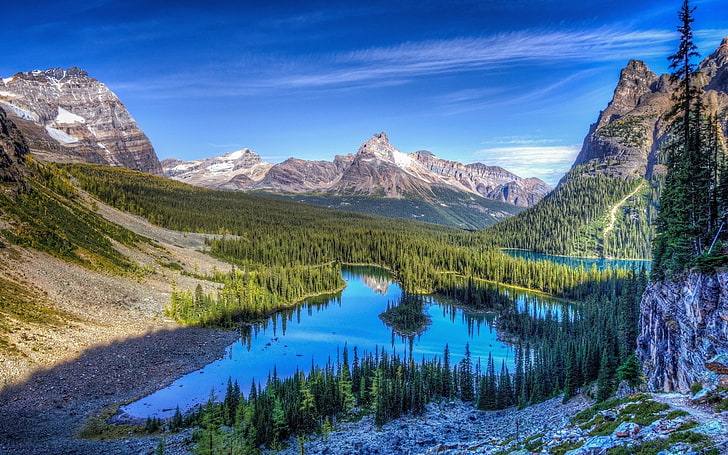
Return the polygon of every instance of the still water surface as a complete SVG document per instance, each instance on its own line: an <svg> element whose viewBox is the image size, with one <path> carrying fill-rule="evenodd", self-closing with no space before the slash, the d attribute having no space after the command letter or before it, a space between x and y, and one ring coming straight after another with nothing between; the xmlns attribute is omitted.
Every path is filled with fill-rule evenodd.
<svg viewBox="0 0 728 455"><path fill-rule="evenodd" d="M218 399L223 398L229 376L237 381L246 395L253 380L264 385L274 368L278 377L290 377L298 370L309 371L312 364L323 365L329 360L336 362L346 344L351 361L355 345L361 353L382 349L401 355L413 354L415 360L442 356L445 345L449 345L453 365L462 359L466 343L469 343L474 365L480 360L484 371L489 354L493 356L497 372L503 360L513 372L513 348L498 339L493 324L494 314L475 314L459 309L436 297L430 297L425 310L433 322L421 335L407 339L395 335L378 317L386 308L388 302L396 302L402 292L399 285L382 269L371 267L343 267L342 275L348 285L341 293L323 298L310 299L293 310L277 313L264 322L254 325L239 341L228 347L224 357L197 371L180 378L168 387L122 408L127 414L136 417L170 417L178 405L183 412L208 400L212 392ZM522 292L512 296L523 310L532 305L553 305L551 301L540 302L540 297L528 296Z"/></svg>
<svg viewBox="0 0 728 455"><path fill-rule="evenodd" d="M618 268L628 269L634 265L638 271L643 265L649 272L651 265L651 261L647 260L619 259L592 258L584 257L559 256L537 253L529 251L513 249L502 249L503 252L513 257L521 258L532 261L549 261L565 265L576 268L583 267L590 270L592 266L596 265L597 269L602 270L609 268L613 269Z"/></svg>

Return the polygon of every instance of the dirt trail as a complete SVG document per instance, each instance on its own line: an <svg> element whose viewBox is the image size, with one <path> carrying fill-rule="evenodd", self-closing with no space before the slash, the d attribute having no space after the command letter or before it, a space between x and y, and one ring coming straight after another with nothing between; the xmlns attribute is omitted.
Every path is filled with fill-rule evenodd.
<svg viewBox="0 0 728 455"><path fill-rule="evenodd" d="M693 403L689 396L677 393L650 393L651 397L657 401L664 403L675 409L681 410L690 414L693 419L702 425L710 422L717 421L721 423L724 428L728 428L728 414L724 413L715 413L713 409L707 406ZM728 454L728 431L724 434L716 437L717 447L721 450L720 454Z"/></svg>
<svg viewBox="0 0 728 455"><path fill-rule="evenodd" d="M645 182L642 182L637 188L612 207L609 213L610 222L608 226L604 230L603 236L605 240L609 234L614 228L616 221L616 215L618 210L625 204L628 199L632 197L636 194L645 186Z"/></svg>

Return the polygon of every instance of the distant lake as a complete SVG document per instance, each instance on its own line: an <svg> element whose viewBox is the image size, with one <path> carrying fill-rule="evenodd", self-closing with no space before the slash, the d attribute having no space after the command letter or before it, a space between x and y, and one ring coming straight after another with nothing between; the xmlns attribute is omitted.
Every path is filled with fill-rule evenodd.
<svg viewBox="0 0 728 455"><path fill-rule="evenodd" d="M614 259L595 258L560 256L537 253L522 250L512 249L502 249L503 252L511 256L526 259L532 261L549 261L570 266L574 268L578 268L582 266L586 269L591 269L594 264L598 269L603 270L608 268L613 269L617 268L628 269L634 264L637 270L643 266L649 271L651 267L651 261L647 260L636 260Z"/></svg>
<svg viewBox="0 0 728 455"><path fill-rule="evenodd" d="M339 294L308 300L295 309L275 314L266 321L247 328L240 340L228 347L224 357L195 372L187 375L149 396L120 408L133 417L170 417L178 405L182 411L207 401L212 393L219 399L223 398L229 376L237 380L243 393L247 395L253 380L263 385L275 368L278 378L291 377L297 370L310 371L312 364L324 365L330 360L335 364L346 344L350 361L353 357L353 348L357 346L359 354L381 349L404 356L411 352L416 361L442 356L445 345L449 345L452 366L463 358L466 343L469 343L474 366L480 361L484 371L489 353L494 359L497 372L504 360L512 373L514 352L511 346L499 340L493 326L494 314L475 314L464 311L437 297L428 297L426 311L433 323L420 335L407 339L398 336L377 317L386 309L388 302L397 302L402 292L400 287L385 270L373 267L355 267L347 266L342 268L342 275L348 286ZM523 291L513 296L522 310L540 312L534 305L553 305L552 299L535 296L525 297Z"/></svg>

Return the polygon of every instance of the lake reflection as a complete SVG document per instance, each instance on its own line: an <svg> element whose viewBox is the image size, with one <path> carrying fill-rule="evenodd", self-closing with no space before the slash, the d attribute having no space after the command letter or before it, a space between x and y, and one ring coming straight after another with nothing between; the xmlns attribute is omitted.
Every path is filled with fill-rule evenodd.
<svg viewBox="0 0 728 455"><path fill-rule="evenodd" d="M240 340L227 348L225 356L200 370L182 377L170 386L138 401L122 407L127 414L137 417L170 417L177 406L183 411L208 400L212 392L219 400L223 397L228 378L237 380L246 396L253 380L264 385L273 370L281 378L292 376L298 370L309 371L313 364L323 365L329 360L337 362L345 345L349 352L349 359L353 359L353 348L357 347L360 356L365 351L372 352L376 349L385 349L389 352L407 356L411 353L416 361L423 358L441 357L445 344L449 345L452 365L462 360L466 343L470 343L474 366L480 361L484 368L490 353L498 370L503 359L513 372L513 348L498 340L493 324L494 315L468 313L434 297L428 297L426 311L433 322L424 333L409 339L396 336L377 316L386 309L387 303L398 301L402 291L388 273L376 267L342 267L342 276L348 285L340 294L323 298L311 299L295 309L279 313L245 330Z"/></svg>
<svg viewBox="0 0 728 455"><path fill-rule="evenodd" d="M575 268L583 267L590 270L594 265L600 270L617 268L628 269L634 266L637 271L643 266L649 271L651 267L651 261L647 260L629 259L616 259L596 258L563 256L557 256L516 249L502 249L502 251L510 256L524 259L532 261L548 261L569 266Z"/></svg>

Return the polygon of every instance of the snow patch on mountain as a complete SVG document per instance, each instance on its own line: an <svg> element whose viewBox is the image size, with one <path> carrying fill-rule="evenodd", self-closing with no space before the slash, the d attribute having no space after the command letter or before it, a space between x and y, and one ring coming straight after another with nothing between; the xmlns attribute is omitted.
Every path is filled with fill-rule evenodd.
<svg viewBox="0 0 728 455"><path fill-rule="evenodd" d="M87 120L78 115L72 113L62 107L58 107L58 113L55 119L55 124L69 124L80 123L85 124Z"/></svg>
<svg viewBox="0 0 728 455"><path fill-rule="evenodd" d="M36 114L27 110L23 109L8 102L0 100L0 105L5 108L9 110L18 117L26 120L39 121L39 116Z"/></svg>
<svg viewBox="0 0 728 455"><path fill-rule="evenodd" d="M59 142L63 144L71 144L79 142L80 140L68 134L63 131L57 129L50 126L45 126L45 128L50 137Z"/></svg>

